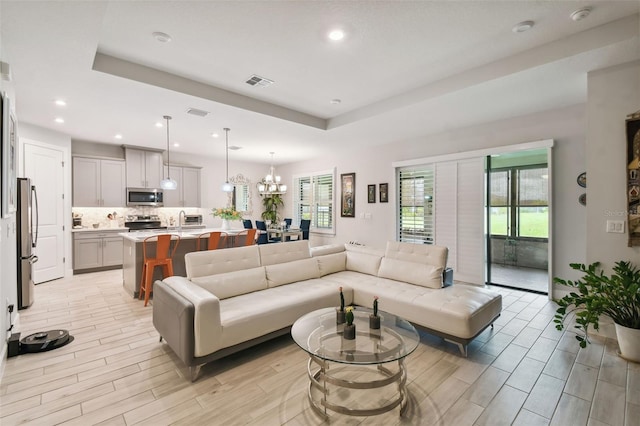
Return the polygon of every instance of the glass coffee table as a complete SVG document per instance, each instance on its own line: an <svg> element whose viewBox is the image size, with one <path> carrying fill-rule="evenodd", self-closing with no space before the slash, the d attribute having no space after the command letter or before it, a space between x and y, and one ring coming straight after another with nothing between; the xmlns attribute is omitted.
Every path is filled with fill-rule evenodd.
<svg viewBox="0 0 640 426"><path fill-rule="evenodd" d="M407 402L407 391L406 387L407 373L403 360L417 348L420 338L414 326L400 317L384 312L378 312L381 319L380 329L369 329L369 317L371 310L358 306L354 311L354 323L356 327L356 337L352 340L345 339L343 335L344 324L336 324L336 308L327 308L314 311L303 316L294 323L291 330L292 336L297 345L309 354L308 368L309 384L308 397L313 409L321 415L327 416L327 409L343 414L358 416L369 416L381 414L400 406L400 416L404 413Z"/></svg>

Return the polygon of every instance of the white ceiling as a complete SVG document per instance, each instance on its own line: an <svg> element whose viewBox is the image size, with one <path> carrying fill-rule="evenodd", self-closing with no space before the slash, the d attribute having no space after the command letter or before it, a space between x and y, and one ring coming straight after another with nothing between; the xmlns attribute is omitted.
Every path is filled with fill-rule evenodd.
<svg viewBox="0 0 640 426"><path fill-rule="evenodd" d="M340 150L342 146L370 146L414 139L426 134L584 102L586 98L586 72L640 58L640 0L543 1L187 1L0 1L2 50L0 60L10 64L18 120L63 132L78 140L166 148L166 130L154 126L165 115L171 115L171 141L181 143L175 151L217 157L225 156L223 127L230 127L229 144L243 147L232 157L249 161L269 162L269 151L276 151L276 164L309 159L328 149ZM253 73L276 81L270 88L252 87L244 83ZM347 35L341 43L330 42L325 35L335 26L344 29ZM588 18L574 23L569 17L572 11L588 6L593 10ZM515 34L510 28L524 19L536 21L531 31ZM170 34L173 41L163 44L151 37L154 30ZM211 112L205 119L185 114L190 107ZM65 99L67 107L55 106L55 99ZM64 117L64 125L53 122L55 117ZM336 106L329 102L337 97L343 102ZM210 136L215 131L222 136L216 140Z"/></svg>

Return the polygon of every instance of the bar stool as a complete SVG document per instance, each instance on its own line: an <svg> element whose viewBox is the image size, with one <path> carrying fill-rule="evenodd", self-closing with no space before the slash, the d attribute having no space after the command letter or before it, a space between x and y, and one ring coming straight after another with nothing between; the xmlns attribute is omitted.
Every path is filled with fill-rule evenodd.
<svg viewBox="0 0 640 426"><path fill-rule="evenodd" d="M201 240L208 237L208 242L206 250L214 250L219 248L221 243L223 247L226 247L226 242L228 234L221 232L215 231L217 232L206 232L198 235L196 243L196 251L201 251Z"/></svg>
<svg viewBox="0 0 640 426"><path fill-rule="evenodd" d="M163 279L173 275L173 269L172 258L175 253L181 238L177 235L167 234L161 234L145 238L142 245L143 249L143 266L141 276L141 281L139 295L140 300L144 291L144 306L147 306L150 294L153 288L153 274L156 266L161 266L163 271ZM155 257L147 257L147 245L156 240ZM171 250L171 242L173 239L175 242Z"/></svg>
<svg viewBox="0 0 640 426"><path fill-rule="evenodd" d="M236 247L243 246L247 246L254 245L256 242L256 235L257 229L253 228L251 229L247 229L243 231L242 231L235 235L235 245ZM240 238L239 240L240 235L245 237L244 244L240 243Z"/></svg>

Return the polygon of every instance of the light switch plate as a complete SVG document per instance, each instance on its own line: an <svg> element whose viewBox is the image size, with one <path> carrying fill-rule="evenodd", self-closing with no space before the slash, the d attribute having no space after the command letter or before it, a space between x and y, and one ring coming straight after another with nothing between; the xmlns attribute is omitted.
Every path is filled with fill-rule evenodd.
<svg viewBox="0 0 640 426"><path fill-rule="evenodd" d="M625 221L621 220L607 220L607 225L606 232L609 233L624 233L625 231Z"/></svg>

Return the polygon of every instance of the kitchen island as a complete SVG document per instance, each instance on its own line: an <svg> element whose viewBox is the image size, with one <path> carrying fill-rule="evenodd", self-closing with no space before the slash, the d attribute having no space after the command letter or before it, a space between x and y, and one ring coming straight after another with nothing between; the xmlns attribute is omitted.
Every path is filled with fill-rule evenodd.
<svg viewBox="0 0 640 426"><path fill-rule="evenodd" d="M162 234L171 234L180 237L180 241L176 252L173 258L173 265L174 275L181 276L186 276L186 272L184 258L185 254L196 251L198 236L203 233L212 232L225 232L230 236L229 243L235 242L235 235L245 230L240 228L228 230L223 230L219 228L207 228L203 229L184 229L181 231L177 229L173 229L139 232L123 232L118 234L123 240L122 246L123 254L123 287L132 297L137 298L139 294L143 263L143 242L145 238ZM155 242L152 242L147 245L148 255L155 256ZM155 268L154 273L153 280L162 279L162 268ZM201 244L207 244L207 239L203 239Z"/></svg>

